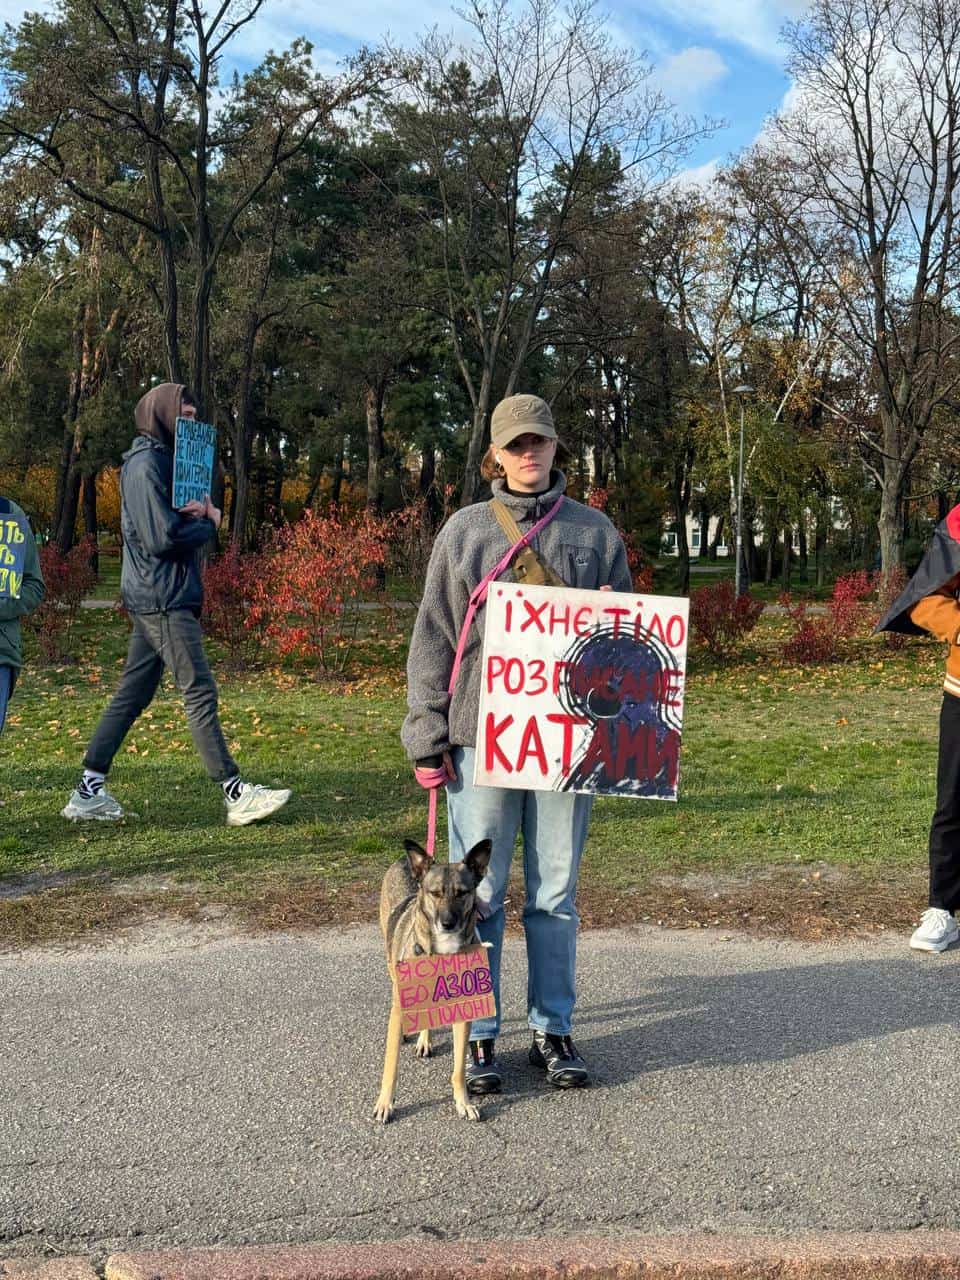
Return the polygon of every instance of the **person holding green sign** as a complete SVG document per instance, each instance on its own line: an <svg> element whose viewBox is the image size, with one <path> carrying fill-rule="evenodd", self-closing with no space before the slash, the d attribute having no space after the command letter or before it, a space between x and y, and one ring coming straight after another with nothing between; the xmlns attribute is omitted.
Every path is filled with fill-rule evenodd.
<svg viewBox="0 0 960 1280"><path fill-rule="evenodd" d="M204 651L200 620L203 593L200 552L218 530L222 515L207 495L176 510L173 505L173 465L177 417L195 418L197 404L182 384L161 383L137 401L134 413L137 435L124 457L121 475L121 525L123 540L121 597L133 623L126 664L117 691L104 712L87 747L82 774L61 815L73 821L117 821L125 815L122 806L106 789L106 775L128 731L153 699L166 667L183 695L189 730L209 776L222 787L228 826L244 826L268 816L286 804L291 792L244 782L227 746L218 716L218 691Z"/></svg>
<svg viewBox="0 0 960 1280"><path fill-rule="evenodd" d="M22 666L21 618L33 611L42 602L45 591L35 539L26 516L22 509L10 499L0 497L0 733L3 729L8 705L18 673Z"/></svg>

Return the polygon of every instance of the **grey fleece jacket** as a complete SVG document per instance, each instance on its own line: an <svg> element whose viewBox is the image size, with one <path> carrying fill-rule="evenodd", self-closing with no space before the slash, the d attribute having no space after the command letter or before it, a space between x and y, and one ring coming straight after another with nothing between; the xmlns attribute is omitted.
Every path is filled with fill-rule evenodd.
<svg viewBox="0 0 960 1280"><path fill-rule="evenodd" d="M465 649L457 684L451 699L446 692L460 632L471 592L511 546L487 503L479 503L456 512L438 533L429 564L423 596L414 628L407 665L409 710L401 731L402 743L412 761L435 755L453 746L475 746L480 689L483 608L478 611ZM567 498L551 521L532 543L537 553L571 586L593 590L608 585L618 592L633 590L623 542L606 514ZM553 471L549 492L536 496L507 494L503 479L492 482L493 493L507 506L524 532L548 511L567 487L563 472ZM515 581L511 568L502 573L500 581Z"/></svg>

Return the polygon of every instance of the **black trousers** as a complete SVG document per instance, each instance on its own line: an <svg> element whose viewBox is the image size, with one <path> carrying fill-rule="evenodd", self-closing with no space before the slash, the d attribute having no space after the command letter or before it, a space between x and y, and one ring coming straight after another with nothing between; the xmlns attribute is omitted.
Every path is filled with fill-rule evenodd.
<svg viewBox="0 0 960 1280"><path fill-rule="evenodd" d="M200 622L191 611L182 609L166 613L134 615L126 663L118 689L97 725L84 758L84 767L106 774L129 729L154 698L165 668L169 669L184 699L188 725L195 745L211 778L221 782L237 775L239 770L229 753L218 718L218 692L203 647Z"/></svg>
<svg viewBox="0 0 960 1280"><path fill-rule="evenodd" d="M931 826L929 842L929 862L930 880L929 905L953 911L960 905L960 699L945 692L941 711L937 779L937 803Z"/></svg>

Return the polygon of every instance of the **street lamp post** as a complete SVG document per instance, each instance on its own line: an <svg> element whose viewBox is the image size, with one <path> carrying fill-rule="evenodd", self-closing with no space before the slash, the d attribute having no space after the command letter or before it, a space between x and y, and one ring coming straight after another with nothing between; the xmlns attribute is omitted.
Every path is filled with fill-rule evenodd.
<svg viewBox="0 0 960 1280"><path fill-rule="evenodd" d="M740 404L739 452L738 457L738 476L736 494L736 532L735 599L741 595L743 583L742 517L743 495L744 441L744 397L754 391L751 386L745 384L734 387L734 393L738 396Z"/></svg>

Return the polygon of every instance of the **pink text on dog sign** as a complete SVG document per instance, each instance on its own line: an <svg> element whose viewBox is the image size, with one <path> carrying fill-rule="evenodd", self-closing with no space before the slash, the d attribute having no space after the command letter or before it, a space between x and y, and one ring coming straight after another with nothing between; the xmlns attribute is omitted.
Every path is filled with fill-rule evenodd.
<svg viewBox="0 0 960 1280"><path fill-rule="evenodd" d="M394 1003L401 1010L403 1021L403 1034L410 1035L426 1029L433 1030L459 1023L495 1016L496 1011L487 950L481 944L467 950L448 955L426 954L395 962L390 966L394 987Z"/></svg>

